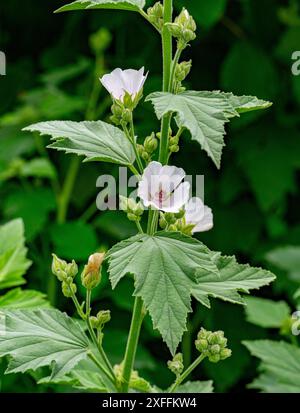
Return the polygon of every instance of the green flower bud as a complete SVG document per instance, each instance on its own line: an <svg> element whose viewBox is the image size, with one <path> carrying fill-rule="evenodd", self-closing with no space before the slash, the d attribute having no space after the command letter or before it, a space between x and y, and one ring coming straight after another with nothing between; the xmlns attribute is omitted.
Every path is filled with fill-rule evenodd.
<svg viewBox="0 0 300 413"><path fill-rule="evenodd" d="M207 340L205 339L199 339L195 341L195 345L197 350L200 352L206 352L208 349L209 345Z"/></svg>
<svg viewBox="0 0 300 413"><path fill-rule="evenodd" d="M135 222L140 220L140 217L134 214L135 213L130 213L130 211L127 215L127 217L130 221Z"/></svg>
<svg viewBox="0 0 300 413"><path fill-rule="evenodd" d="M150 156L148 152L144 151L141 156L142 156L142 157L146 162L150 160Z"/></svg>
<svg viewBox="0 0 300 413"><path fill-rule="evenodd" d="M177 220L174 215L173 213L166 212L164 215L164 217L167 223L170 224L175 224Z"/></svg>
<svg viewBox="0 0 300 413"><path fill-rule="evenodd" d="M163 25L163 5L159 2L158 2L153 5L154 6L148 8L147 12L149 19L149 21L153 24L160 30L162 29Z"/></svg>
<svg viewBox="0 0 300 413"><path fill-rule="evenodd" d="M192 66L192 62L191 60L189 61L184 61L176 65L175 77L178 82L180 82L184 81L190 72Z"/></svg>
<svg viewBox="0 0 300 413"><path fill-rule="evenodd" d="M107 323L111 320L111 315L110 310L100 310L97 315L97 319L99 323L99 326L103 327L102 326Z"/></svg>
<svg viewBox="0 0 300 413"><path fill-rule="evenodd" d="M166 23L165 25L168 29L171 35L176 38L180 38L182 30L182 28L179 24L173 23Z"/></svg>
<svg viewBox="0 0 300 413"><path fill-rule="evenodd" d="M179 212L174 214L174 215L176 219L180 219L184 218L185 214L185 210L183 209L182 208Z"/></svg>
<svg viewBox="0 0 300 413"><path fill-rule="evenodd" d="M127 212L128 208L128 198L125 197L121 195L119 195L119 206L121 210Z"/></svg>
<svg viewBox="0 0 300 413"><path fill-rule="evenodd" d="M138 153L141 157L142 155L145 150L143 145L139 144L137 144L137 147Z"/></svg>
<svg viewBox="0 0 300 413"><path fill-rule="evenodd" d="M178 137L171 137L169 141L170 146L177 145L178 145L179 141Z"/></svg>
<svg viewBox="0 0 300 413"><path fill-rule="evenodd" d="M144 207L142 203L140 202L138 202L134 211L137 216L142 216L144 212Z"/></svg>
<svg viewBox="0 0 300 413"><path fill-rule="evenodd" d="M93 316L90 317L90 322L93 329L98 329L99 325L99 321L97 317Z"/></svg>
<svg viewBox="0 0 300 413"><path fill-rule="evenodd" d="M64 296L68 298L72 297L73 294L76 294L77 290L77 288L76 284L73 283L69 284L67 282L63 281L62 284L62 292Z"/></svg>
<svg viewBox="0 0 300 413"><path fill-rule="evenodd" d="M172 361L168 361L167 366L168 364L168 367L171 371L173 373L177 376L179 376L182 372L184 369L183 361L183 357L181 353L179 353L174 356Z"/></svg>
<svg viewBox="0 0 300 413"><path fill-rule="evenodd" d="M120 121L126 124L128 124L131 120L132 113L131 110L127 109L125 109L122 114L122 121Z"/></svg>
<svg viewBox="0 0 300 413"><path fill-rule="evenodd" d="M170 232L176 232L178 229L176 225L173 224L169 226L168 229Z"/></svg>
<svg viewBox="0 0 300 413"><path fill-rule="evenodd" d="M59 281L63 281L67 276L66 272L67 266L68 265L67 262L59 258L54 254L52 254L53 258L52 263L52 273L58 277Z"/></svg>
<svg viewBox="0 0 300 413"><path fill-rule="evenodd" d="M158 146L158 142L156 138L154 133L153 133L145 139L144 143L144 147L147 153L151 154L156 150Z"/></svg>
<svg viewBox="0 0 300 413"><path fill-rule="evenodd" d="M170 152L174 153L178 152L180 148L179 147L178 145L171 145L169 149L170 151Z"/></svg>
<svg viewBox="0 0 300 413"><path fill-rule="evenodd" d="M221 349L220 345L216 344L215 344L211 346L210 349L211 354L219 354Z"/></svg>
<svg viewBox="0 0 300 413"><path fill-rule="evenodd" d="M195 32L197 28L196 24L193 18L185 8L184 7L178 17L176 17L175 22L183 28L190 30L193 32Z"/></svg>
<svg viewBox="0 0 300 413"><path fill-rule="evenodd" d="M161 229L165 229L167 226L167 222L165 218L163 213L160 213L160 216L159 225Z"/></svg>
<svg viewBox="0 0 300 413"><path fill-rule="evenodd" d="M78 267L75 261L73 259L72 262L67 265L67 267L66 272L68 276L73 278L77 275L78 271Z"/></svg>
<svg viewBox="0 0 300 413"><path fill-rule="evenodd" d="M208 356L210 362L215 363L219 362L221 359L220 355L218 354L213 354Z"/></svg>
<svg viewBox="0 0 300 413"><path fill-rule="evenodd" d="M90 290L98 286L101 281L101 271L103 260L104 262L105 253L95 253L89 257L88 264L86 265L85 266L81 276L82 283L84 287Z"/></svg>
<svg viewBox="0 0 300 413"><path fill-rule="evenodd" d="M221 360L224 360L232 355L232 351L230 349L226 348L222 349L221 348L220 354L219 352Z"/></svg>

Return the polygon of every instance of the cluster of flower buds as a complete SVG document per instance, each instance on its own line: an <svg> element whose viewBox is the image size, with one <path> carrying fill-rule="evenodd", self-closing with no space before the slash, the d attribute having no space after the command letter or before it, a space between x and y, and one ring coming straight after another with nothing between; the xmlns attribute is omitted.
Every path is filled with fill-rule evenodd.
<svg viewBox="0 0 300 413"><path fill-rule="evenodd" d="M55 254L51 254L53 255L52 268L52 272L58 279L62 284L62 291L65 297L72 297L77 291L77 286L73 281L78 272L78 267L74 259L71 263L67 263L67 262L59 258Z"/></svg>
<svg viewBox="0 0 300 413"><path fill-rule="evenodd" d="M179 147L179 137L177 136L170 136L169 139L169 149L170 153L174 153L178 152L180 148Z"/></svg>
<svg viewBox="0 0 300 413"><path fill-rule="evenodd" d="M195 225L193 224L186 224L184 218L185 214L185 210L183 209L176 213L160 213L160 218L159 222L160 228L169 231L178 231L186 235L190 236Z"/></svg>
<svg viewBox="0 0 300 413"><path fill-rule="evenodd" d="M179 93L184 91L185 89L186 88L182 87L182 83L186 78L190 72L192 67L192 60L188 60L190 61L184 61L180 63L177 64L175 71L175 93Z"/></svg>
<svg viewBox="0 0 300 413"><path fill-rule="evenodd" d="M115 124L117 126L121 125L125 125L125 126L131 121L132 111L132 110L126 107L121 101L115 100L114 100L113 104L111 107L112 116L110 118L111 122Z"/></svg>
<svg viewBox="0 0 300 413"><path fill-rule="evenodd" d="M158 2L156 2L153 6L148 8L147 13L149 20L159 31L161 31L163 27L163 17L164 9L162 3Z"/></svg>
<svg viewBox="0 0 300 413"><path fill-rule="evenodd" d="M183 371L184 370L183 357L181 353L177 353L173 358L174 359L170 361L169 360L167 364L170 371L178 377Z"/></svg>
<svg viewBox="0 0 300 413"><path fill-rule="evenodd" d="M227 358L231 356L231 350L227 348L227 340L224 336L224 331L218 331L214 332L208 331L203 328L202 327L197 336L197 340L195 342L196 349L201 353L208 358L210 362L216 363Z"/></svg>
<svg viewBox="0 0 300 413"><path fill-rule="evenodd" d="M141 157L147 162L149 162L151 159L152 154L155 152L158 146L158 141L156 137L154 131L150 136L146 137L146 138L143 145L138 145L138 150Z"/></svg>
<svg viewBox="0 0 300 413"><path fill-rule="evenodd" d="M138 371L134 370L132 370L129 384L129 388L136 391L145 393L149 393L153 392L152 388L149 382L147 382L144 378L140 377ZM119 386L122 384L124 363L123 362L120 364L115 364L113 368L117 383Z"/></svg>
<svg viewBox="0 0 300 413"><path fill-rule="evenodd" d="M105 324L107 324L111 319L111 314L109 310L102 310L98 312L97 316L92 316L90 317L90 321L92 328L97 330L98 339L101 344L103 337L102 329L103 330Z"/></svg>
<svg viewBox="0 0 300 413"><path fill-rule="evenodd" d="M196 36L195 32L197 28L196 24L193 18L184 7L180 14L175 19L174 23L167 23L167 26L172 36L176 38L178 42L177 46L180 51L186 48L190 41L195 40Z"/></svg>
<svg viewBox="0 0 300 413"><path fill-rule="evenodd" d="M101 281L101 276L102 264L104 260L105 256L105 253L95 253L90 256L88 262L85 266L81 275L81 278L82 284L86 289L91 290L96 287L98 286Z"/></svg>
<svg viewBox="0 0 300 413"><path fill-rule="evenodd" d="M140 221L142 216L144 212L144 208L142 203L141 202L137 202L131 198L127 198L123 196L119 195L120 203L120 209L127 213L127 218L131 221L136 222Z"/></svg>

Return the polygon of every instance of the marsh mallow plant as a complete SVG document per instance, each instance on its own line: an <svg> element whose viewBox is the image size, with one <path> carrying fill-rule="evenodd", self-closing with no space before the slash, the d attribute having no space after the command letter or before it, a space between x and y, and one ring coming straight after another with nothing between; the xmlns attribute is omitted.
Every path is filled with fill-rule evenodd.
<svg viewBox="0 0 300 413"><path fill-rule="evenodd" d="M134 369L136 352L145 314L150 315L154 329L158 330L170 353L168 367L174 374L174 381L166 391L179 393L184 382L204 358L215 364L232 355L223 332L200 330L194 345L199 354L192 364L184 366L181 353L177 352L187 325L187 319L192 310L192 298L201 305L210 308L210 296L237 304L245 304L240 293L247 293L270 283L274 278L273 274L265 270L238 263L234 256L223 256L220 252L212 251L192 235L212 229L213 223L213 211L199 198L190 196L192 188L184 181L185 173L181 167L172 166L172 154L185 149L189 142L180 140L183 133L199 143L199 148L205 151L217 168L220 168L226 123L248 111L267 109L272 103L250 96L237 96L219 91L202 91L186 90L184 82L192 67L192 62L183 60L182 54L196 37L196 23L186 8L176 17L173 12L173 0L164 0L145 11L145 0L79 0L62 7L59 11L102 9L126 10L140 14L154 29L153 33L162 38L163 75L162 90L147 96L145 100L152 103L160 125L146 137L137 137L135 132L134 113L136 107L143 104L143 87L150 73L138 68L122 70L118 68L99 79L112 97L111 123L100 121L51 121L30 125L26 130L53 137L50 148L85 157L83 161L108 162L127 167L138 179L138 201L121 196L120 205L130 220L136 223L138 234L115 245L106 253L93 251L81 274L75 261L69 263L53 254L52 272L61 284L63 295L73 302L81 321L55 309L5 311L5 334L0 337L0 356L11 356L7 373L24 372L37 369L41 377L41 367L49 366L50 374L39 379L43 382L81 383L81 389L88 379L94 389L105 392L156 391L156 387L147 381ZM105 336L111 316L109 309L103 309L96 313L90 304L93 291L101 282L101 272L106 265L113 290L123 277L129 277L134 287L134 304L125 354L117 365L112 365L105 351ZM184 384L184 391L204 391L202 382L189 382ZM77 295L77 286L80 281L86 289L86 302L80 302Z"/></svg>

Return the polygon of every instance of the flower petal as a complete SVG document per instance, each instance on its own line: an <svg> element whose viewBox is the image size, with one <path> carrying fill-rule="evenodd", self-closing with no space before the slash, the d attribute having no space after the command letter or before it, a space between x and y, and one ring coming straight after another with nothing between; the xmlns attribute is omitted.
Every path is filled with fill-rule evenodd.
<svg viewBox="0 0 300 413"><path fill-rule="evenodd" d="M178 213L182 207L186 204L189 198L190 194L189 195L190 189L190 183L188 182L182 182L184 183L180 184L170 196L170 197L165 200L162 204L161 208L160 209L165 212Z"/></svg>

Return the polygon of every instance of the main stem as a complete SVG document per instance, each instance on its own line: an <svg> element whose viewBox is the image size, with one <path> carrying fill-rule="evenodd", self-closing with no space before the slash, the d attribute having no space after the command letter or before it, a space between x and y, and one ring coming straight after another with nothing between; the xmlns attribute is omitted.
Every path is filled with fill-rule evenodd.
<svg viewBox="0 0 300 413"><path fill-rule="evenodd" d="M171 92L172 85L170 85L171 76L172 60L172 36L165 24L162 30L162 38L163 60L163 92ZM171 121L171 114L168 114L163 117L162 121L161 130L160 148L159 161L163 164L167 164L168 160L169 133ZM173 0L164 0L164 24L172 22L173 4Z"/></svg>
<svg viewBox="0 0 300 413"><path fill-rule="evenodd" d="M121 388L121 392L128 392L129 388L130 380L134 364L139 337L144 314L142 298L136 297L135 299L133 313L126 349L124 360ZM166 92L170 91L170 85L172 62L172 37L166 26L162 31L163 59L163 91ZM168 163L169 130L171 119L171 115L168 115L163 118L162 123L160 145L159 156L159 160L163 165ZM158 211L153 211L149 210L147 234L151 235L155 232L157 225ZM172 21L173 4L173 0L164 0L164 23L168 23Z"/></svg>
<svg viewBox="0 0 300 413"><path fill-rule="evenodd" d="M123 372L121 387L121 392L126 393L128 392L131 375L134 364L139 337L143 318L143 303L141 297L136 297L135 299L133 312L131 324L126 349L124 361Z"/></svg>

